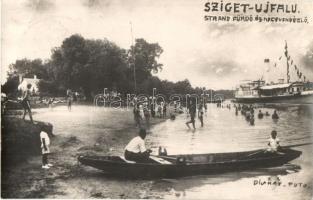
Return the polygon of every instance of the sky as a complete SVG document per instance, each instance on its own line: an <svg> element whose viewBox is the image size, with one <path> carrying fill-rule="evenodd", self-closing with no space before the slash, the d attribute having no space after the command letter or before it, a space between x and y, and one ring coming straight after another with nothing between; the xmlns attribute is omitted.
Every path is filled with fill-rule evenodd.
<svg viewBox="0 0 313 200"><path fill-rule="evenodd" d="M289 51L292 58L309 80L313 80L313 67L302 61L303 57L308 53L310 45L313 50L313 2L305 0L286 0L281 2L294 2L298 3L301 16L307 16L310 23L306 24L251 23L217 23L204 21L204 4L209 0L165 0L161 1L149 0L65 0L2 0L2 37L1 72L2 84L6 79L6 74L9 64L13 63L18 59L26 58L31 59L40 58L44 60L50 57L52 48L60 46L65 38L77 33L88 39L100 39L107 38L123 48L129 48L131 44L131 21L134 38L143 38L152 43L158 42L164 51L160 58L159 62L163 64L163 70L157 74L160 78L175 81L189 79L192 85L216 89L233 89L243 80L254 80L259 79L274 80L285 76L286 72L285 62L278 58L284 54L285 39L288 43ZM269 63L264 63L265 58L271 59ZM279 2L278 0L272 0L272 2ZM273 68L275 62L277 67ZM265 72L270 68L270 72Z"/></svg>

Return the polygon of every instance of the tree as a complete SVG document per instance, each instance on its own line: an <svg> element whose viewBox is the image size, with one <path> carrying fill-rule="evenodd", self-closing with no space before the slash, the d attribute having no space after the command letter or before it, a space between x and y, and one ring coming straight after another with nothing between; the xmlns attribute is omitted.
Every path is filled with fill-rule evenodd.
<svg viewBox="0 0 313 200"><path fill-rule="evenodd" d="M19 79L19 77L15 75L16 76L11 75L13 76L10 76L6 82L2 85L1 86L1 92L5 93L7 95L13 95L13 96L17 95L18 91Z"/></svg>
<svg viewBox="0 0 313 200"><path fill-rule="evenodd" d="M135 45L130 47L132 48L129 51L129 58L130 66L136 70L136 81L139 83L151 76L152 76L152 73L156 73L160 70L162 70L162 68L163 64L158 63L158 59L164 50L160 47L158 43L149 43L144 40L145 39L139 38L141 39L136 39Z"/></svg>
<svg viewBox="0 0 313 200"><path fill-rule="evenodd" d="M27 78L31 78L35 75L39 78L45 79L49 77L48 76L45 63L40 59L38 59L30 60L25 58L25 59L18 60L17 59L15 63L10 65L8 75L9 79L14 76L18 75L22 75L22 76Z"/></svg>

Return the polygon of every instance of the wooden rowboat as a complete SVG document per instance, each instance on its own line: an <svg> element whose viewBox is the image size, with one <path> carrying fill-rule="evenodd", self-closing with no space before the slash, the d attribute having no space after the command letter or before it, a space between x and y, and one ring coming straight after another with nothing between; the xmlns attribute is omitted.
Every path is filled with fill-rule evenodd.
<svg viewBox="0 0 313 200"><path fill-rule="evenodd" d="M112 176L131 177L174 177L207 174L215 174L230 171L242 171L242 170L259 168L280 166L300 156L302 152L289 148L284 148L277 153L268 152L264 149L241 152L223 153L178 155L158 156L150 156L150 159L144 163L138 163L126 160L120 156L79 156L78 158L79 162L85 165L90 166L103 171L105 173Z"/></svg>

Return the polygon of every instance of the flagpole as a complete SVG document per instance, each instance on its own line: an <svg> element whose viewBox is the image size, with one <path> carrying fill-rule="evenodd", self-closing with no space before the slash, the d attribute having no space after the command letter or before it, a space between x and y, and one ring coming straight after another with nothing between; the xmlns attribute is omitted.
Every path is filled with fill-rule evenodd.
<svg viewBox="0 0 313 200"><path fill-rule="evenodd" d="M136 72L135 61L134 50L134 46L133 39L134 41L133 34L132 23L130 20L131 35L131 43L132 47L131 52L132 52L133 68L134 84L134 92L136 95L136 86L137 88L136 83Z"/></svg>
<svg viewBox="0 0 313 200"><path fill-rule="evenodd" d="M290 80L288 79L290 79L289 70L288 54L288 52L287 41L285 41L285 53L287 64L287 82L288 84Z"/></svg>

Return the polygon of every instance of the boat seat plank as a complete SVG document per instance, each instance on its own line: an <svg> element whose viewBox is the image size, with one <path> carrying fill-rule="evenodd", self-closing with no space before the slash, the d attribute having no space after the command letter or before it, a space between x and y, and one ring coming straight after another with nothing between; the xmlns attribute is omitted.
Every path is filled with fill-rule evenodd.
<svg viewBox="0 0 313 200"><path fill-rule="evenodd" d="M120 156L119 156L121 159L127 163L137 163L135 161L131 161L124 158L126 157Z"/></svg>
<svg viewBox="0 0 313 200"><path fill-rule="evenodd" d="M157 157L153 156L150 156L149 158L161 164L172 164L172 163L162 158Z"/></svg>

